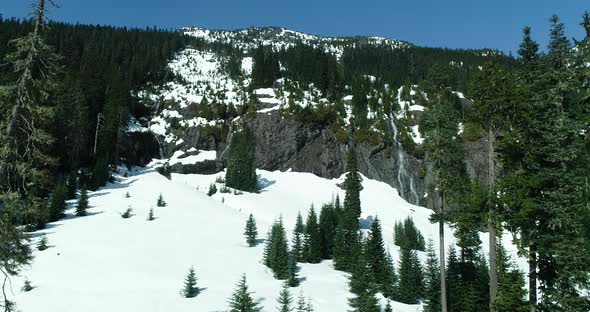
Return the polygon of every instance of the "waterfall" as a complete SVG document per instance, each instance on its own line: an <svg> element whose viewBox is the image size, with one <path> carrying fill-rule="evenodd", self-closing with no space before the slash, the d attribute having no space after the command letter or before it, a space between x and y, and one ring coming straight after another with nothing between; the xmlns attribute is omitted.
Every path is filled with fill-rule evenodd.
<svg viewBox="0 0 590 312"><path fill-rule="evenodd" d="M398 139L398 130L396 124L395 126L394 118L393 115L390 119L391 128L393 135L393 148L397 149L397 159L398 163L397 170L397 178L400 195L410 203L417 205L419 204L419 197L417 193L415 185L415 181L411 173L407 170L408 162L407 155L405 152L401 143Z"/></svg>

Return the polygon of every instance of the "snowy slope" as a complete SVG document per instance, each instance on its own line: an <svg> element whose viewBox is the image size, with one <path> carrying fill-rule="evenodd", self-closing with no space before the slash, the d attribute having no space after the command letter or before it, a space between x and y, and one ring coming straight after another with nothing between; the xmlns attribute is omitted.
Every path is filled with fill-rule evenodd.
<svg viewBox="0 0 590 312"><path fill-rule="evenodd" d="M19 308L26 312L55 311L65 312L122 311L225 311L227 300L242 273L246 273L251 289L266 311L274 311L281 282L274 279L271 271L262 264L263 243L254 248L247 248L242 233L248 213L253 213L258 223L260 238L264 237L272 222L281 215L290 234L298 211L305 216L312 202L318 208L337 194L345 195L338 185L343 179L327 180L308 173L258 171L262 189L259 194L246 193L239 195L217 193L211 198L204 194L219 175L173 175L169 181L151 168L134 170L128 178L116 177L118 181L90 194L90 216L73 218L73 208L69 209L66 219L50 224L46 230L34 234L36 242L42 233L46 234L52 247L44 251L35 251L35 260L32 266L13 282L12 288ZM398 260L399 250L392 242L393 223L411 215L427 239L436 235L438 229L428 221L430 210L408 204L388 184L364 178L361 197L363 208L362 218L366 221L378 214L382 222L387 247ZM333 270L331 260L317 264L301 264L300 277L305 278L300 287L291 291L296 297L301 289L310 298L317 311L347 311L347 274ZM199 278L199 287L204 288L202 294L192 299L181 298L179 291L188 268L194 265ZM394 303L394 311L420 311L422 307ZM26 277L36 288L27 293L19 291ZM168 203L168 207L155 207L156 199L161 192ZM119 215L130 206L134 209L135 216L125 220ZM151 206L155 211L156 221L147 222L146 217ZM131 198L124 197L127 191Z"/></svg>

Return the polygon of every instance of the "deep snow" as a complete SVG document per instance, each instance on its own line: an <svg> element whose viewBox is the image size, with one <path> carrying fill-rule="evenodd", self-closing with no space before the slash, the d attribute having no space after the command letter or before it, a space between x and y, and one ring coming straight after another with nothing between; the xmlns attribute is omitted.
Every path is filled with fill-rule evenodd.
<svg viewBox="0 0 590 312"><path fill-rule="evenodd" d="M45 233L52 247L44 251L35 250L35 259L33 265L12 281L12 289L19 308L26 312L47 311L73 312L114 311L223 311L227 309L227 301L242 273L246 274L251 289L266 311L275 311L277 297L282 283L274 279L271 271L261 263L264 243L249 249L244 241L243 230L248 214L253 213L258 224L259 238L264 238L273 221L282 216L290 237L298 211L306 216L312 203L318 211L322 204L331 201L338 193L342 199L345 193L338 186L344 179L327 180L308 173L258 171L261 190L258 194L246 193L239 195L218 193L209 198L206 193L210 184L223 174L209 175L187 175L173 174L170 181L149 167L133 169L129 177L116 176L117 182L91 193L89 215L84 217L73 217L73 202L65 219L48 225L46 230L34 233L34 243ZM363 226L367 227L371 219L378 215L381 220L387 247L397 262L399 251L392 241L393 224L411 215L426 239L436 238L437 226L429 223L430 210L407 203L388 184L363 177L363 190L361 194ZM346 311L348 297L347 274L333 270L331 260L317 264L301 264L300 277L304 279L300 287L290 289L296 298L301 290L311 299L316 311ZM183 299L179 293L186 273L191 266L195 267L203 291L197 298ZM394 311L421 311L421 306L393 303ZM23 293L20 289L25 278L30 279L35 289ZM125 220L119 215L128 207L133 207L134 217ZM156 200L161 192L167 203L167 207L156 207ZM154 208L156 221L145 221L150 208ZM447 227L448 238L454 239Z"/></svg>

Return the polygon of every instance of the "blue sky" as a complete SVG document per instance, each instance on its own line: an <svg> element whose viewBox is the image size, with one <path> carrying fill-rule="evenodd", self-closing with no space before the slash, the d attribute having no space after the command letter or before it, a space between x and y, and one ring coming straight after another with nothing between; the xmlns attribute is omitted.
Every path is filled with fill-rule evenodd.
<svg viewBox="0 0 590 312"><path fill-rule="evenodd" d="M190 25L212 28L231 29L253 26L280 26L309 33L332 36L363 35L380 36L405 40L419 45L455 48L492 48L516 52L521 36L521 28L526 25L533 27L533 36L545 47L547 42L548 20L553 13L559 15L565 24L568 36L579 38L584 34L579 24L583 10L590 10L590 1L584 0L386 0L301 0L295 1L273 0L83 0L55 0L61 7L52 9L49 18L60 21L127 26L157 26L165 28L175 28ZM26 17L30 9L28 0L1 0L0 13L5 17Z"/></svg>

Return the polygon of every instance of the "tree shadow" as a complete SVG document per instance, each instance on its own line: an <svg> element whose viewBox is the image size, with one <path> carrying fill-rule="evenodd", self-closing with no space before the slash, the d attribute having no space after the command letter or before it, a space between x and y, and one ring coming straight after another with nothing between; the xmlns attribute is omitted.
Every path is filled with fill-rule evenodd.
<svg viewBox="0 0 590 312"><path fill-rule="evenodd" d="M265 178L259 178L257 181L257 185L258 191L259 193L267 191L265 189L272 185L276 183L276 180L274 181L269 180Z"/></svg>

